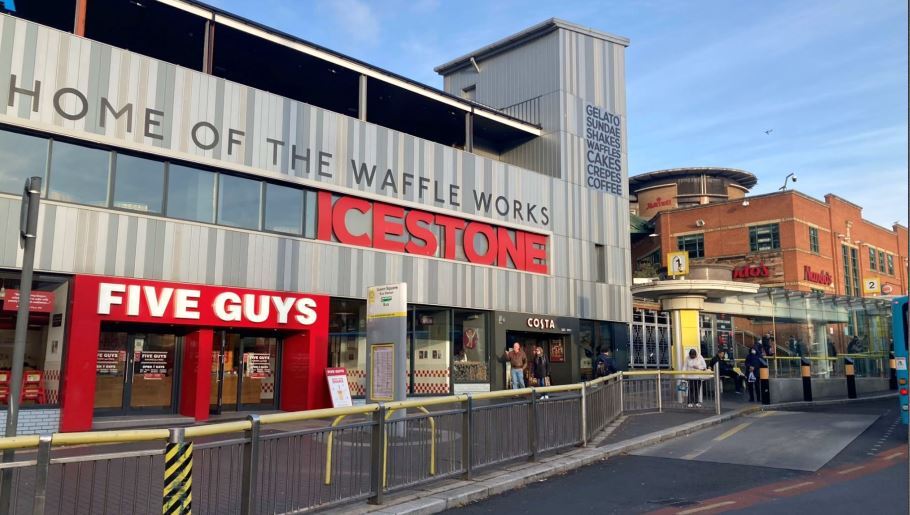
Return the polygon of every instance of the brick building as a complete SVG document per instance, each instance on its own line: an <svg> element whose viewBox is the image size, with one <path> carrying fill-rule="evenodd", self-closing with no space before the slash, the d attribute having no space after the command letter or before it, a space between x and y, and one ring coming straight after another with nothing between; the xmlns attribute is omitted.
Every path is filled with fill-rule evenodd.
<svg viewBox="0 0 910 515"><path fill-rule="evenodd" d="M895 223L890 230L862 218L862 207L832 194L825 195L824 202L794 190L788 190L769 194L738 198L662 211L655 214L651 221L653 233L633 241L632 257L636 268L646 263L662 262L667 251L688 250L693 263L721 263L733 266L733 279L799 291L813 291L843 296L898 295L908 292L908 228ZM879 291L864 293L864 281L879 279Z"/></svg>

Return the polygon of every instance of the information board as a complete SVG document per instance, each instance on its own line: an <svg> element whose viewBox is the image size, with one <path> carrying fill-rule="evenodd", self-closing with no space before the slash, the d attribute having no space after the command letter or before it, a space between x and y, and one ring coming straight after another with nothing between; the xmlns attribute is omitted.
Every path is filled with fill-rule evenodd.
<svg viewBox="0 0 910 515"><path fill-rule="evenodd" d="M368 290L367 315L367 320L381 318L404 317L407 313L407 287L406 283L394 284L370 287Z"/></svg>
<svg viewBox="0 0 910 515"><path fill-rule="evenodd" d="M168 366L168 351L142 351L137 353L135 373L141 375L146 379L161 379L167 374Z"/></svg>
<svg viewBox="0 0 910 515"><path fill-rule="evenodd" d="M388 401L394 400L394 381L395 373L394 344L391 343L371 344L371 364L370 387L370 396L371 400Z"/></svg>
<svg viewBox="0 0 910 515"><path fill-rule="evenodd" d="M244 353L243 356L245 363L245 376L251 378L265 378L271 376L271 370L270 353Z"/></svg>
<svg viewBox="0 0 910 515"><path fill-rule="evenodd" d="M126 351L122 350L97 350L96 370L97 374L106 375L117 375L121 372L126 359Z"/></svg>
<svg viewBox="0 0 910 515"><path fill-rule="evenodd" d="M326 375L329 391L334 408L343 407L348 407L353 405L350 389L347 377L347 372L345 368L326 368Z"/></svg>

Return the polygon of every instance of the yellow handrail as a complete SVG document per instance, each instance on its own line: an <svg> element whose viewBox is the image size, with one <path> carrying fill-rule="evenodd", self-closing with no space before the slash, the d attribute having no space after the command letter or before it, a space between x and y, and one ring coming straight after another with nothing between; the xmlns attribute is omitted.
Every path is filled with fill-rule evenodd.
<svg viewBox="0 0 910 515"><path fill-rule="evenodd" d="M677 376L681 375L690 376L713 376L713 371L685 370L660 370L658 374L667 376ZM626 371L622 372L623 377L628 376L653 376L657 375L659 371Z"/></svg>
<svg viewBox="0 0 910 515"><path fill-rule="evenodd" d="M326 451L326 466L324 484L329 486L331 483L332 453L332 448L334 431L330 431L327 438ZM347 415L339 415L332 423L330 427L335 428Z"/></svg>
<svg viewBox="0 0 910 515"><path fill-rule="evenodd" d="M431 476L436 474L435 462L436 448L436 426L434 417L430 416L428 418L430 422L431 430L431 436L430 471ZM383 437L383 488L387 487L388 442L388 430L385 426ZM385 420L388 420L398 408L391 409L386 413ZM422 406L415 406L415 408L421 411L425 414L429 415L429 410ZM407 408L402 408L406 411Z"/></svg>

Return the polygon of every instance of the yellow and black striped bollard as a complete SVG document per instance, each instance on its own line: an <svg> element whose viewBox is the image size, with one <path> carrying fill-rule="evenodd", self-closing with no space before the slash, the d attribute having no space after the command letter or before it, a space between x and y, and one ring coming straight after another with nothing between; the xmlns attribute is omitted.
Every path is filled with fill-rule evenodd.
<svg viewBox="0 0 910 515"><path fill-rule="evenodd" d="M170 438L166 445L163 496L163 515L191 514L191 498L193 447L192 442L184 442L183 429L172 429Z"/></svg>
<svg viewBox="0 0 910 515"><path fill-rule="evenodd" d="M811 361L804 357L801 360L801 374L803 387L804 401L811 402L812 400L811 375Z"/></svg>
<svg viewBox="0 0 910 515"><path fill-rule="evenodd" d="M853 399L857 398L855 379L855 371L854 360L850 358L844 358L845 362L845 373L847 386L847 390L848 398Z"/></svg>
<svg viewBox="0 0 910 515"><path fill-rule="evenodd" d="M767 359L762 359L759 371L760 399L763 405L769 405L771 402L770 387L770 383L768 363Z"/></svg>

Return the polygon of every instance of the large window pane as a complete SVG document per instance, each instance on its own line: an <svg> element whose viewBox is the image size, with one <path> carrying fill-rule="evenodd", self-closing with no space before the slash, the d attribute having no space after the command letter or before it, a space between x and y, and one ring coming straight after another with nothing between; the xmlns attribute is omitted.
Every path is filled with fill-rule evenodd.
<svg viewBox="0 0 910 515"><path fill-rule="evenodd" d="M330 302L329 323L329 366L334 367L346 368L351 394L356 397L365 397L366 362L367 358L366 331L366 302L362 300L332 298Z"/></svg>
<svg viewBox="0 0 910 515"><path fill-rule="evenodd" d="M10 132L0 131L0 191L17 194L21 194L23 190L25 179L32 176L38 176L44 178L46 167L48 140L36 137Z"/></svg>
<svg viewBox="0 0 910 515"><path fill-rule="evenodd" d="M146 212L159 213L162 211L164 182L164 163L132 156L120 154L116 158L114 193L114 207Z"/></svg>
<svg viewBox="0 0 910 515"><path fill-rule="evenodd" d="M195 169L177 165L170 165L168 169L168 189L167 216L205 222L214 222L214 194L215 174L210 172Z"/></svg>
<svg viewBox="0 0 910 515"><path fill-rule="evenodd" d="M49 199L66 201L98 206L107 206L109 169L110 165L110 152L57 141L52 144L50 181L48 195Z"/></svg>
<svg viewBox="0 0 910 515"><path fill-rule="evenodd" d="M437 395L450 393L449 382L449 366L452 353L451 343L450 339L452 327L450 311L446 309L428 309L414 308L412 322L413 361L412 365L413 389L413 394L432 394Z"/></svg>
<svg viewBox="0 0 910 515"><path fill-rule="evenodd" d="M453 380L455 384L474 383L489 383L489 346L490 335L488 329L489 313L477 311L469 311L455 310L454 315L454 342L453 349L454 355L453 372Z"/></svg>
<svg viewBox="0 0 910 515"><path fill-rule="evenodd" d="M218 217L217 223L237 227L251 229L259 229L261 189L261 182L222 174L219 178Z"/></svg>
<svg viewBox="0 0 910 515"><path fill-rule="evenodd" d="M299 189L267 183L266 187L264 228L267 230L300 235L302 231L303 219L303 191Z"/></svg>

